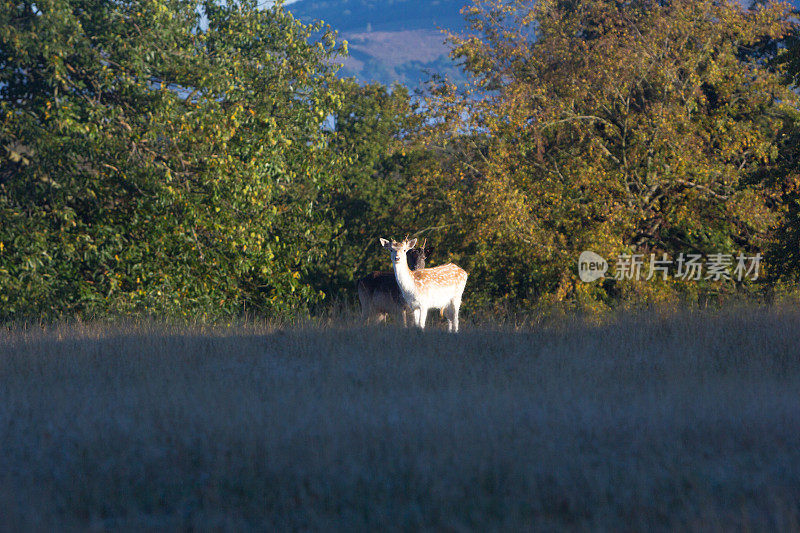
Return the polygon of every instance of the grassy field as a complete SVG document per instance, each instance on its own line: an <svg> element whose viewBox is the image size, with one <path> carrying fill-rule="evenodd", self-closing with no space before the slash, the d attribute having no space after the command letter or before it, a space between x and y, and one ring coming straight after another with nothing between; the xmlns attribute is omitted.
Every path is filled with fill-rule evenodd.
<svg viewBox="0 0 800 533"><path fill-rule="evenodd" d="M534 327L472 323L460 334L316 323L281 327L254 323L231 327L167 326L152 323L5 328L0 333L0 530L95 529L99 530L248 529L334 530L421 529L449 531L591 529L646 531L654 529L798 531L800 516L800 313L789 309L741 308L725 312L639 313L592 325L576 318Z"/></svg>

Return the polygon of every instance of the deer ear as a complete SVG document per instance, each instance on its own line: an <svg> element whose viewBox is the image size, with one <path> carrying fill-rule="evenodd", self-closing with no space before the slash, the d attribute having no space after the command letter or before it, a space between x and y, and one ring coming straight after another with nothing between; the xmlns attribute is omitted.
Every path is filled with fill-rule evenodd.
<svg viewBox="0 0 800 533"><path fill-rule="evenodd" d="M409 248L413 248L415 247L417 243L417 239L415 238L407 242Z"/></svg>
<svg viewBox="0 0 800 533"><path fill-rule="evenodd" d="M382 247L389 248L391 248L391 245L390 241L387 240L382 238L379 238L380 243Z"/></svg>

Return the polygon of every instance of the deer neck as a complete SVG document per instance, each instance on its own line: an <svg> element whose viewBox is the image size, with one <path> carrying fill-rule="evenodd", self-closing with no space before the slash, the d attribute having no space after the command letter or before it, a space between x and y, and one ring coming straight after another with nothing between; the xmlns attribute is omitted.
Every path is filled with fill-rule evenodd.
<svg viewBox="0 0 800 533"><path fill-rule="evenodd" d="M404 298L408 301L412 300L409 297L416 294L416 287L407 262L405 256L399 262L395 262L393 266L396 279L399 288Z"/></svg>

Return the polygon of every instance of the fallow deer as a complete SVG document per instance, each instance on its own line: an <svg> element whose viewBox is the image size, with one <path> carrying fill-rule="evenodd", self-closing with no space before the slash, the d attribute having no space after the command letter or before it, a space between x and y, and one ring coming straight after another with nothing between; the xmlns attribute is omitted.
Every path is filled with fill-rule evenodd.
<svg viewBox="0 0 800 533"><path fill-rule="evenodd" d="M416 245L417 239L410 240L405 239L401 242L390 241L381 238L379 243L390 251L395 277L402 297L413 312L415 325L424 330L428 309L441 309L448 322L448 331L458 332L458 315L462 296L468 276L467 272L452 263L432 268L425 268L413 271L409 270L406 258L408 251Z"/></svg>
<svg viewBox="0 0 800 533"><path fill-rule="evenodd" d="M402 297L393 271L376 271L359 279L357 283L357 289L363 317L368 321L374 318L379 323L386 320L389 315L402 317L403 327L407 327L407 312L411 310L405 303ZM423 243L420 248L415 248L408 251L406 255L408 268L413 271L425 267L425 261L434 250Z"/></svg>

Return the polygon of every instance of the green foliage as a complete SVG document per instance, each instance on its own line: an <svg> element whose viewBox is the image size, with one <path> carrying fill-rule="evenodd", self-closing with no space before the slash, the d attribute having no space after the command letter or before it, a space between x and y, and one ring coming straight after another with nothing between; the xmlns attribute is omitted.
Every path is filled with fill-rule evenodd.
<svg viewBox="0 0 800 533"><path fill-rule="evenodd" d="M778 58L778 64L785 65L787 81L795 87L800 87L800 29L796 28L782 43L785 47L783 52Z"/></svg>
<svg viewBox="0 0 800 533"><path fill-rule="evenodd" d="M405 86L396 85L390 89L380 84L360 86L353 80L343 80L341 84L342 104L335 114L335 133L330 142L331 158L338 162L336 183L328 189L327 208L339 223L338 231L330 241L325 259L319 262L315 277L318 287L326 292L343 295L353 292L354 280L370 271L389 268L388 261L378 244L378 238L413 231L419 228L416 216L420 211L411 203L414 173L430 157L424 149L411 145L408 140L413 132L417 131L424 116L415 113L415 108Z"/></svg>
<svg viewBox="0 0 800 533"><path fill-rule="evenodd" d="M800 110L794 109L780 135L779 156L767 172L767 179L771 179L776 195L774 208L782 215L782 222L775 232L774 245L768 250L767 259L773 265L772 278L797 283L800 277ZM784 68L787 83L796 91L800 84L800 29L796 26L793 32L777 44L781 45L774 61L778 66Z"/></svg>
<svg viewBox="0 0 800 533"><path fill-rule="evenodd" d="M454 261L471 273L464 305L531 308L558 302L586 309L604 308L622 301L706 300L758 289L729 282L578 283L575 268L578 253L588 248L612 260L620 254L763 253L768 274L790 284L800 273L800 108L795 88L800 74L796 23L786 5L762 1L747 10L735 1L485 0L464 10L473 35L453 37L454 56L470 83L464 90L434 74L426 100L411 97L404 86L363 85L334 77L345 48L324 25L302 25L280 6L261 10L255 1L139 0L134 2L47 0L0 4L0 319L137 313L195 317L253 313L288 314L328 298L352 296L354 278L389 265L376 238L417 234L436 248L431 264Z"/></svg>
<svg viewBox="0 0 800 533"><path fill-rule="evenodd" d="M5 2L0 9L0 142L5 149L0 166L0 318L130 312L208 315L240 313L243 309L283 312L315 300L319 294L303 279L325 241L330 219L313 207L329 176L323 120L337 105L331 59L340 51L329 31L316 42L309 37L322 28L301 25L280 7L262 11L254 1L221 4L188 0L146 0L131 3L48 0L41 2ZM201 25L199 12L205 15L208 26Z"/></svg>

